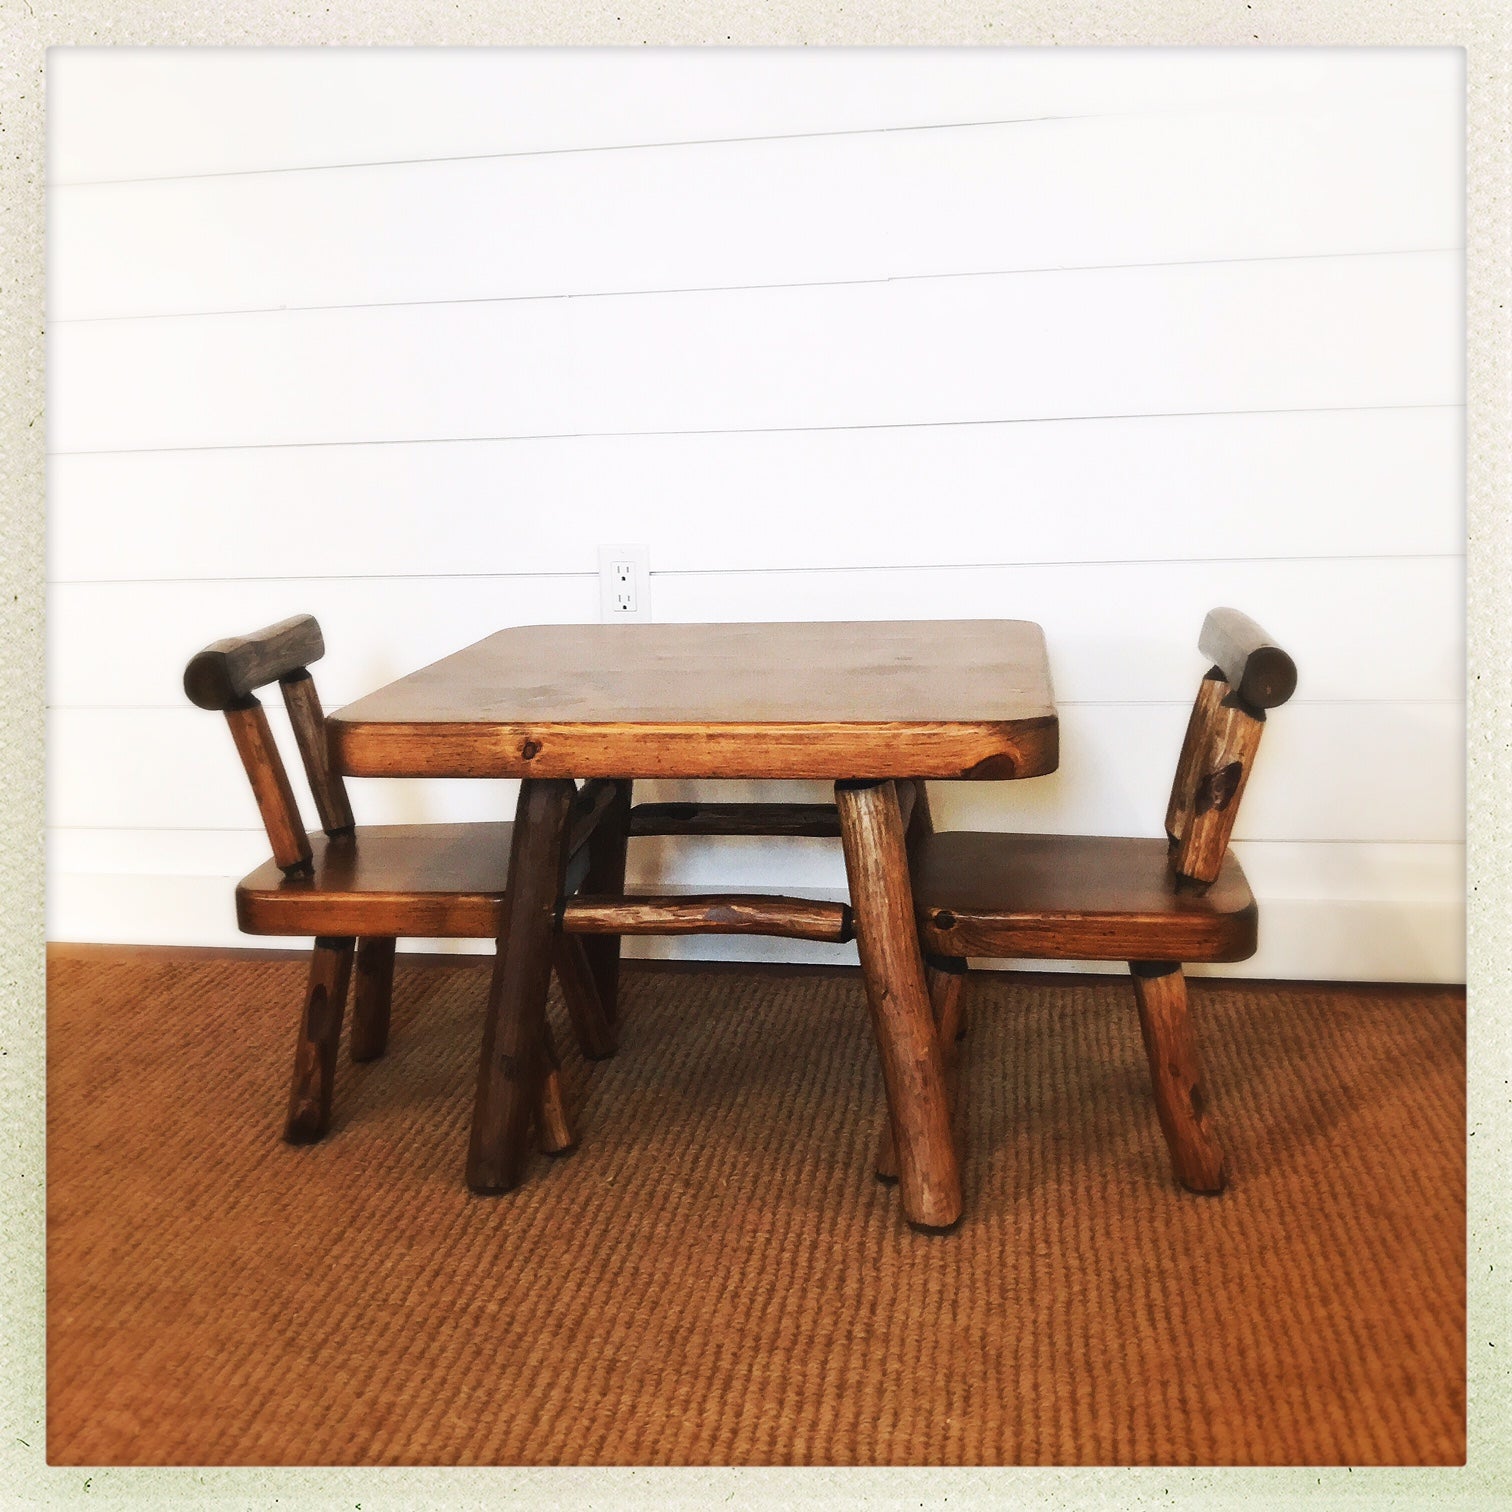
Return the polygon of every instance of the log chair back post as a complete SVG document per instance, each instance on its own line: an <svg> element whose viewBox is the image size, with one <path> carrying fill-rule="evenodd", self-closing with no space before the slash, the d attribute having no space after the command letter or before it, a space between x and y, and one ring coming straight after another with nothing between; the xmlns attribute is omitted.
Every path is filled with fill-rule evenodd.
<svg viewBox="0 0 1512 1512"><path fill-rule="evenodd" d="M312 855L288 774L255 690L275 681L280 683L310 786L327 834L352 833L353 821L342 778L330 765L324 718L307 666L325 654L320 626L311 615L299 615L244 636L219 640L193 656L184 673L185 693L196 706L223 713L251 785L278 866L289 876L311 871Z"/></svg>
<svg viewBox="0 0 1512 1512"><path fill-rule="evenodd" d="M1165 821L1173 870L1188 883L1206 889L1219 874L1265 724L1265 710L1285 703L1296 689L1296 668L1289 655L1275 645L1257 623L1233 608L1217 608L1208 613L1197 645L1214 663L1199 686L1180 754Z"/></svg>
<svg viewBox="0 0 1512 1512"><path fill-rule="evenodd" d="M197 706L224 714L250 782L279 869L290 879L315 876L314 857L287 772L256 690L278 681L323 831L332 839L355 836L355 825L343 778L331 761L326 719L308 666L324 656L323 634L313 616L300 614L247 635L219 640L193 656L184 673L184 692ZM379 1058L387 1046L396 943L391 920L375 920L379 934L317 935L298 1040L285 1137L292 1144L319 1140L329 1126L337 1049L355 954L357 980L350 1047L355 1062ZM584 966L564 978L568 1007L587 1055L596 1059L613 1053L615 1044ZM547 1043L545 1072L535 1110L542 1148L554 1152L569 1148L573 1140L564 1109L554 1049ZM586 839L608 806L605 784L591 783L576 797L574 847ZM567 967L579 964L566 947L561 953Z"/></svg>

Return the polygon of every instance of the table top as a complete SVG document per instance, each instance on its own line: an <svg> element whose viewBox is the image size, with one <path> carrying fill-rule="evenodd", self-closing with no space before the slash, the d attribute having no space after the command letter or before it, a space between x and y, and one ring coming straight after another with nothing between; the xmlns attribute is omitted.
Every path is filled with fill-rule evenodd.
<svg viewBox="0 0 1512 1512"><path fill-rule="evenodd" d="M1017 778L1051 772L1058 760L1058 729L1043 632L1031 621L998 620L793 623L524 626L503 630L344 707L328 719L333 759L347 775L472 777Z"/></svg>

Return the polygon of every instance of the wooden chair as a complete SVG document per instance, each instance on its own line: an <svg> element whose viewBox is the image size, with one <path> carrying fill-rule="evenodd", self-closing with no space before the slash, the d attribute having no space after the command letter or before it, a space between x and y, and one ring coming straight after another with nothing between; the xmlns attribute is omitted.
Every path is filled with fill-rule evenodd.
<svg viewBox="0 0 1512 1512"><path fill-rule="evenodd" d="M505 894L513 826L508 823L431 824L356 828L342 778L329 761L324 716L308 667L325 653L317 620L303 614L245 636L215 642L192 658L184 672L184 690L195 705L224 713L272 845L274 855L237 885L238 926L250 935L315 935L308 987L300 1021L284 1139L297 1144L320 1140L329 1126L337 1051L355 954L356 986L349 1049L354 1062L377 1059L387 1047L397 937L496 938ZM615 1039L579 941L558 937L553 960L584 1055L597 1060L614 1053ZM324 832L307 834L266 716L253 691L278 681ZM613 797L609 785L589 783L575 802L567 892L576 888L587 868L587 839ZM564 1111L554 1051L548 1046L548 1072L536 1113L538 1143L550 1153L570 1148L574 1140Z"/></svg>
<svg viewBox="0 0 1512 1512"><path fill-rule="evenodd" d="M1217 1193L1225 1186L1224 1163L1203 1092L1181 963L1242 961L1256 951L1258 908L1228 843L1269 709L1285 703L1296 687L1295 664L1254 621L1232 609L1214 609L1204 622L1198 647L1213 665L1202 681L1183 741L1167 812L1165 839L953 832L924 836L914 850L912 869L915 904L948 1079L952 1081L966 957L1128 961L1161 1125L1179 1182L1195 1192ZM877 1174L888 1179L894 1168L889 1130L883 1130Z"/></svg>

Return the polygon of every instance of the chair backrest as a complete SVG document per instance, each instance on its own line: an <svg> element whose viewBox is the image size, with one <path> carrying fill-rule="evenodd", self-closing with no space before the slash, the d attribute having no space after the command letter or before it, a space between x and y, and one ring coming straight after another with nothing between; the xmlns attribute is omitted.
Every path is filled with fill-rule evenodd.
<svg viewBox="0 0 1512 1512"><path fill-rule="evenodd" d="M1199 688L1181 750L1166 817L1166 831L1171 844L1171 865L1179 876L1204 887L1218 876L1266 719L1265 710L1285 703L1295 691L1297 674L1293 661L1252 619L1231 608L1217 608L1208 613L1199 638L1199 649L1213 664Z"/></svg>
<svg viewBox="0 0 1512 1512"><path fill-rule="evenodd" d="M354 824L342 777L331 767L324 715L307 666L325 654L320 626L311 615L299 615L244 636L219 640L193 656L184 673L185 694L199 707L223 712L248 776L278 865L288 874L304 872L311 868L311 851L290 783L263 709L253 691L276 680L280 685L295 737L325 833L332 836L353 832Z"/></svg>

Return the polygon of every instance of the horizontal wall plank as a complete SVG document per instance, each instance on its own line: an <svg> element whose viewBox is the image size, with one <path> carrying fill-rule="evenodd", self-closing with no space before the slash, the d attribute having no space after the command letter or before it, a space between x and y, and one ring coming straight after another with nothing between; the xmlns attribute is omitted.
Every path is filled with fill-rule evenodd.
<svg viewBox="0 0 1512 1512"><path fill-rule="evenodd" d="M1461 706L1441 704L1293 704L1271 714L1264 743L1234 831L1235 839L1356 840L1458 842L1464 835L1464 714ZM940 827L1158 835L1188 710L1175 705L1087 705L1061 709L1061 768L1050 777L1009 786L1008 796L980 794L975 783L945 784L935 808Z"/></svg>
<svg viewBox="0 0 1512 1512"><path fill-rule="evenodd" d="M1240 838L1457 843L1464 835L1464 708L1447 704L1297 704L1273 714L1263 756L1250 785L1235 834ZM257 823L250 793L219 718L187 706L182 709L54 710L48 720L49 824L73 828L252 827ZM1024 783L939 783L934 804L941 827L1156 835L1187 716L1183 704L1073 705L1061 710L1061 770ZM371 780L353 784L353 805L363 823L501 819L512 811L512 789L498 782ZM659 798L676 801L696 784L656 783ZM275 731L287 723L274 707Z"/></svg>
<svg viewBox="0 0 1512 1512"><path fill-rule="evenodd" d="M1448 92L1342 108L1213 110L1197 132L1183 115L1058 120L922 133L895 132L668 147L654 151L428 162L331 174L283 173L56 189L49 202L51 321L287 307L534 297L601 292L915 277L976 271L1345 254L1460 244L1464 201L1455 163L1463 130L1461 102Z"/></svg>
<svg viewBox="0 0 1512 1512"><path fill-rule="evenodd" d="M1454 49L1165 49L380 49L69 49L49 55L50 175L53 182L238 171L486 153L573 150L619 144L882 128L1070 113L1142 111L1284 99L1364 104L1388 95L1460 91L1463 55Z"/></svg>
<svg viewBox="0 0 1512 1512"><path fill-rule="evenodd" d="M1387 554L1439 554L1464 550L1463 411L1427 409L1190 417L860 431L797 432L53 457L49 465L49 576L54 580L286 577L296 573L398 574L596 572L595 542L649 542L655 571Z"/></svg>
<svg viewBox="0 0 1512 1512"><path fill-rule="evenodd" d="M843 571L652 574L651 603L655 618L664 622L880 619L1024 618L1044 625L1057 697L1064 701L1179 700L1190 697L1204 666L1195 644L1203 616L1217 604L1232 604L1252 615L1291 653L1301 672L1298 697L1308 700L1462 700L1464 696L1464 562L1459 558L1324 561L1059 565ZM331 708L510 624L591 622L598 617L597 577L548 577L63 584L49 590L48 699L50 706L182 706L182 666L201 645L303 612L318 614L328 650L314 675ZM1413 614L1380 614L1382 604L1413 605Z"/></svg>
<svg viewBox="0 0 1512 1512"><path fill-rule="evenodd" d="M1032 418L1304 408L1459 404L1463 400L1462 257L1452 252L1368 258L1122 269L860 285L474 305L415 306L55 326L49 334L49 445L53 451L296 444L424 438L978 422Z"/></svg>
<svg viewBox="0 0 1512 1512"><path fill-rule="evenodd" d="M843 571L653 574L653 607L659 621L1016 618L1038 621L1045 629L1056 695L1060 702L1189 699L1205 666L1196 647L1197 633L1209 608L1232 604L1254 617L1291 654L1299 669L1298 697L1310 701L1464 699L1464 563L1462 558L1337 559L1333 560L1091 564ZM1381 613L1382 605L1408 605L1412 614Z"/></svg>
<svg viewBox="0 0 1512 1512"><path fill-rule="evenodd" d="M1266 899L1463 902L1465 887L1465 850L1462 844L1329 843L1249 840L1237 843L1236 852L1255 891ZM843 894L846 874L838 841L815 839L770 840L751 837L636 837L629 848L628 885L641 892L747 890L826 896ZM215 877L230 883L264 862L269 847L261 830L52 829L46 838L48 871L78 875Z"/></svg>
<svg viewBox="0 0 1512 1512"><path fill-rule="evenodd" d="M54 585L48 595L48 701L50 706L150 706L180 709L186 702L181 678L189 658L213 640L251 631L296 614L313 613L321 625L327 653L311 670L324 705L329 711L509 625L582 624L599 618L599 581L594 576L518 576L462 579L412 578L365 580L338 577L257 582ZM273 687L266 695L276 705L281 697Z"/></svg>
<svg viewBox="0 0 1512 1512"><path fill-rule="evenodd" d="M1191 968L1191 975L1307 980L1464 982L1464 904L1447 899L1407 904L1383 899L1320 901L1261 897L1260 949L1247 962ZM229 880L196 876L133 877L125 887L121 877L63 873L50 878L46 937L56 941L280 948L308 946L308 940L242 936L236 929ZM675 938L641 937L625 941L624 954L632 958L758 961L856 965L855 947L749 937L702 936ZM489 955L488 941L401 941L401 950ZM1122 972L1123 968L1110 963L976 963L977 967Z"/></svg>

